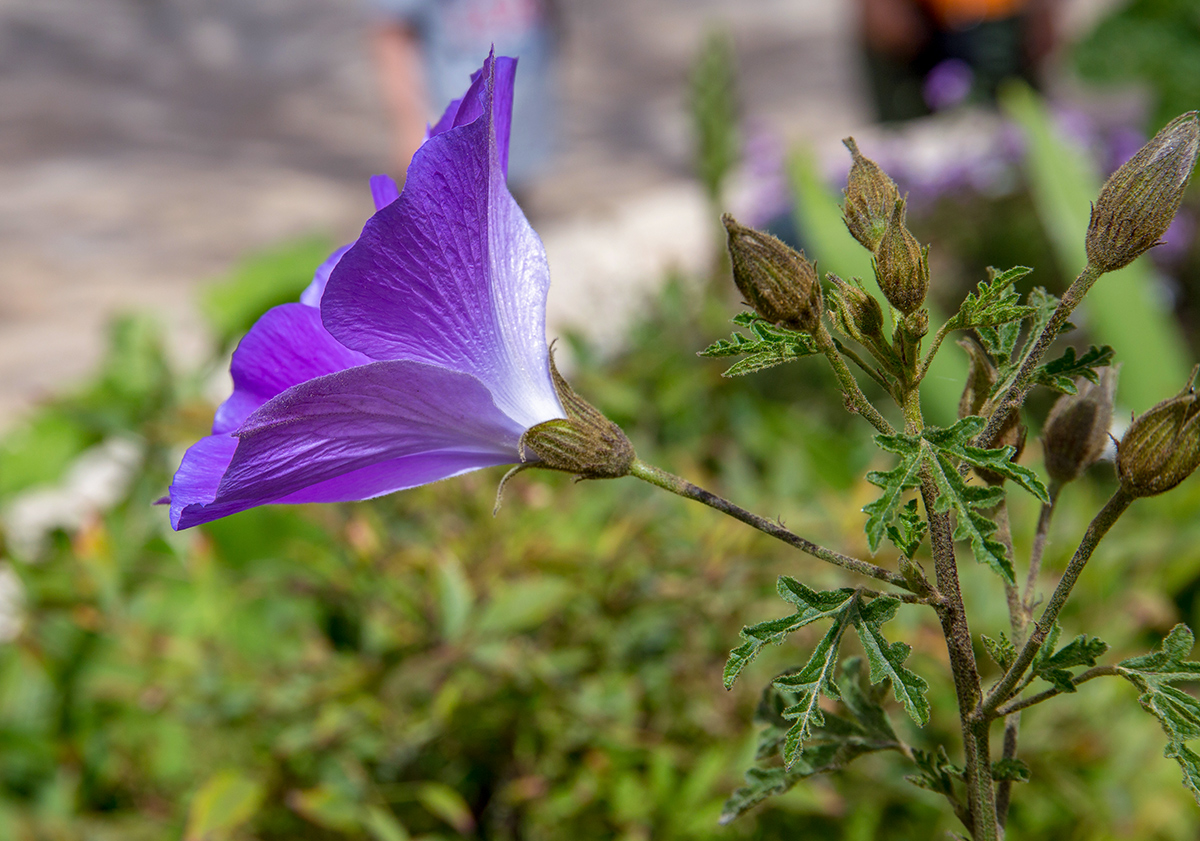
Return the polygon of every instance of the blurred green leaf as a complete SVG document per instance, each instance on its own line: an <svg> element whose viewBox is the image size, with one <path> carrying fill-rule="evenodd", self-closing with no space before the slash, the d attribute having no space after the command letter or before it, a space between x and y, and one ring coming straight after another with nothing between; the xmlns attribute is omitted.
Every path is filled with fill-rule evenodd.
<svg viewBox="0 0 1200 841"><path fill-rule="evenodd" d="M713 205L720 205L725 182L738 161L740 146L736 75L732 40L726 32L714 30L709 33L691 69L691 115L695 142L694 165L700 181Z"/></svg>
<svg viewBox="0 0 1200 841"><path fill-rule="evenodd" d="M444 783L428 782L420 785L417 790L417 798L424 808L450 825L458 832L462 834L470 833L475 828L475 820L468 805L459 792Z"/></svg>
<svg viewBox="0 0 1200 841"><path fill-rule="evenodd" d="M220 772L209 779L195 794L190 805L184 841L217 841L230 837L233 831L253 818L260 806L264 795L263 785L252 777L240 771L230 770Z"/></svg>
<svg viewBox="0 0 1200 841"><path fill-rule="evenodd" d="M442 633L445 639L452 641L459 639L464 633L475 599L472 587L459 561L454 556L444 556L435 569Z"/></svg>
<svg viewBox="0 0 1200 841"><path fill-rule="evenodd" d="M530 630L540 625L560 610L577 591L571 583L561 578L545 576L513 582L499 588L493 593L492 600L481 613L473 630L483 638L495 634L510 634Z"/></svg>

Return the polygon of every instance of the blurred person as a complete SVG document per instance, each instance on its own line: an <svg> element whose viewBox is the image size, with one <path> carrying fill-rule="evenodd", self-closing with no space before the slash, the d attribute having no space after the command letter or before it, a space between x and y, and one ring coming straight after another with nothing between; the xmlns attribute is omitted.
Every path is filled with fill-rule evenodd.
<svg viewBox="0 0 1200 841"><path fill-rule="evenodd" d="M464 83L494 45L496 54L519 58L510 146L509 185L516 193L545 166L554 151L557 126L555 84L560 22L554 0L370 0L377 13L372 35L373 53L385 102L393 124L393 154L398 173L402 175L425 136L427 126L463 89Z"/></svg>
<svg viewBox="0 0 1200 841"><path fill-rule="evenodd" d="M1053 7L1058 0L859 0L862 47L878 118L883 121L911 119L970 100L994 100L999 85L1007 78L1019 78L1037 87L1040 65L1054 44Z"/></svg>

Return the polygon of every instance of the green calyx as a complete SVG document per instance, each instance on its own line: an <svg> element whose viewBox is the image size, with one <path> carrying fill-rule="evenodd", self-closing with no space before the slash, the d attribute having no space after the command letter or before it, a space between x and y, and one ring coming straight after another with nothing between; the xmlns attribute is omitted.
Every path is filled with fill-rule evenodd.
<svg viewBox="0 0 1200 841"><path fill-rule="evenodd" d="M1123 490L1136 497L1157 495L1173 489L1200 466L1200 400L1193 386L1200 365L1193 370L1187 387L1176 396L1160 403L1135 419L1118 446L1117 459L1118 474Z"/></svg>
<svg viewBox="0 0 1200 841"><path fill-rule="evenodd" d="M773 236L739 224L732 216L726 214L721 217L728 234L728 245L735 284L748 304L766 321L798 331L811 333L819 327L823 310L821 287L815 265L798 252Z"/></svg>

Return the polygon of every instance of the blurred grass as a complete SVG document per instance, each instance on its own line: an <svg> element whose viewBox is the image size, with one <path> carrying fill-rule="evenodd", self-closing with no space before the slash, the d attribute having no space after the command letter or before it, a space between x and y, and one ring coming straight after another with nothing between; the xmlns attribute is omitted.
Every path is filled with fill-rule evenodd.
<svg viewBox="0 0 1200 841"><path fill-rule="evenodd" d="M715 513L630 481L572 484L566 476L525 474L509 486L500 516L490 514L500 471L486 471L359 505L263 507L178 535L169 530L159 498L183 447L208 430L202 373L172 371L152 322L135 318L117 324L106 365L86 387L51 404L3 442L5 472L0 507L55 478L81 449L119 434L139 442L141 459L119 505L52 534L35 557L16 558L14 544L0 550L25 587L23 629L0 649L0 839L37 839L475 839L932 838L954 827L937 798L902 781L908 770L897 757L868 758L846 772L803 785L726 828L715 824L721 804L753 757L752 714L761 685L802 658L820 628L765 653L728 694L719 687L722 664L742 625L784 613L773 580L785 571L819 588L843 582L831 570ZM876 459L865 427L841 410L825 371L800 363L732 381L694 353L730 329L726 305L696 298L691 282L676 277L632 330L626 351L603 360L576 336L577 388L627 429L643 457L719 490L819 541L864 555L861 507L874 493L860 476ZM1096 681L1071 698L1027 713L1021 732L1035 782L1018 788L1009 838L1190 840L1200 829L1197 811L1162 751L1163 737L1127 686ZM1200 612L1199 485L1194 479L1173 495L1136 506L1097 555L1065 620L1068 632L1098 632L1123 656L1146 651L1177 618L1195 622ZM918 745L957 744L953 689L945 678L945 647L932 616L909 608L896 619L896 636L915 646L911 666L930 681L935 723L904 735ZM1102 468L1064 493L1046 557L1049 569L1060 570L1112 481ZM967 562L961 569L976 632L994 634L1007 625L995 576ZM1037 514L1029 500L1015 496L1019 544Z"/></svg>

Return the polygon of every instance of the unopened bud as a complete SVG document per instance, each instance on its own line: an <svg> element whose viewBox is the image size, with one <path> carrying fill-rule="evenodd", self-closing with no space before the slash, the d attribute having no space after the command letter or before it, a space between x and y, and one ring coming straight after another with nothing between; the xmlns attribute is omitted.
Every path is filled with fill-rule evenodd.
<svg viewBox="0 0 1200 841"><path fill-rule="evenodd" d="M735 283L748 305L766 321L799 331L812 332L818 328L823 310L823 300L819 279L814 265L798 252L771 235L741 225L726 213L721 219L728 233L728 244Z"/></svg>
<svg viewBox="0 0 1200 841"><path fill-rule="evenodd" d="M957 343L968 354L969 362L967 379L958 408L958 418L981 414L997 380L998 372L986 353L974 339L964 338Z"/></svg>
<svg viewBox="0 0 1200 841"><path fill-rule="evenodd" d="M1077 381L1077 394L1060 396L1047 416L1042 435L1044 460L1047 472L1052 480L1060 485L1073 481L1100 458L1108 444L1117 376L1117 368L1105 368L1099 372L1098 384L1082 378Z"/></svg>
<svg viewBox="0 0 1200 841"><path fill-rule="evenodd" d="M1200 405L1193 384L1200 366L1193 370L1187 387L1178 395L1155 406L1134 420L1118 446L1117 457L1118 476L1123 489L1133 496L1150 496L1160 494L1177 486L1200 466Z"/></svg>
<svg viewBox="0 0 1200 841"><path fill-rule="evenodd" d="M882 238L896 201L900 198L896 185L876 163L861 154L853 138L846 138L843 142L852 154L852 163L844 192L843 219L851 234L869 251L874 252Z"/></svg>
<svg viewBox="0 0 1200 841"><path fill-rule="evenodd" d="M898 310L906 315L919 308L924 301L929 288L929 277L926 253L904 224L905 204L903 200L896 200L886 228L875 252L875 271L878 282L887 300Z"/></svg>
<svg viewBox="0 0 1200 841"><path fill-rule="evenodd" d="M589 403L577 395L557 370L551 356L551 370L554 386L568 418L544 422L527 430L521 438L521 451L530 450L540 460L532 466L570 472L586 479L619 478L628 474L636 456L633 446L620 428Z"/></svg>
<svg viewBox="0 0 1200 841"><path fill-rule="evenodd" d="M857 282L849 283L830 273L827 277L837 290L830 296L836 311L837 322L842 332L867 346L872 346L882 338L882 330L884 322L882 309L877 300L863 289Z"/></svg>
<svg viewBox="0 0 1200 841"><path fill-rule="evenodd" d="M974 339L966 338L957 343L968 353L969 361L967 381L960 399L958 410L959 419L972 415L981 415L985 410L998 377L998 371L985 350ZM1021 424L1019 410L1013 409L1008 414L995 439L995 447L1013 447L1013 453L1010 458L1010 462L1017 462L1022 454L1026 440L1027 428ZM975 468L974 472L989 485L1003 484L1005 477L985 468Z"/></svg>
<svg viewBox="0 0 1200 841"><path fill-rule="evenodd" d="M1163 128L1127 162L1111 175L1093 206L1086 239L1086 254L1091 266L1105 272L1121 268L1160 241L1176 214L1200 152L1200 127L1197 123L1197 114L1193 111L1180 116Z"/></svg>

